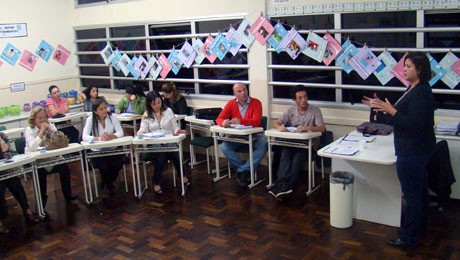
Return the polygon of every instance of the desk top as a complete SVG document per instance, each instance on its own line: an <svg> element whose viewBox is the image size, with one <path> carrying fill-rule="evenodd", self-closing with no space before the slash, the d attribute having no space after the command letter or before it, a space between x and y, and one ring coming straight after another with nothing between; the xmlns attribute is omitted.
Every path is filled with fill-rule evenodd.
<svg viewBox="0 0 460 260"><path fill-rule="evenodd" d="M131 136L124 136L119 138L113 139L109 141L103 141L91 143L83 141L82 140L81 144L84 148L85 149L99 149L106 148L115 147L123 145L130 145L132 142L133 137Z"/></svg>
<svg viewBox="0 0 460 260"><path fill-rule="evenodd" d="M322 135L322 133L320 132L300 132L302 133L294 132L296 133L290 132L281 132L276 129L269 129L264 132L265 136L284 138L289 139L302 140L306 140L318 137Z"/></svg>
<svg viewBox="0 0 460 260"><path fill-rule="evenodd" d="M460 136L448 135L436 135L436 139L447 140L453 140L460 141Z"/></svg>
<svg viewBox="0 0 460 260"><path fill-rule="evenodd" d="M186 116L187 118L187 115L183 114L175 114L175 116L176 120L180 120L185 119Z"/></svg>
<svg viewBox="0 0 460 260"><path fill-rule="evenodd" d="M86 112L70 112L72 113L67 113L66 116L58 118L48 118L49 122L54 123L61 122L74 119L78 119L83 117L87 117Z"/></svg>
<svg viewBox="0 0 460 260"><path fill-rule="evenodd" d="M117 115L117 119L121 122L128 121L132 121L137 120L142 118L142 115L135 114L131 114L123 113Z"/></svg>
<svg viewBox="0 0 460 260"><path fill-rule="evenodd" d="M9 128L11 129L7 129L0 132L2 132L8 136L21 135L23 132L24 134L25 128Z"/></svg>
<svg viewBox="0 0 460 260"><path fill-rule="evenodd" d="M340 146L341 137L332 143L324 147L318 151L318 155L325 157L341 159L355 161L371 163L386 165L392 165L396 163L396 159L393 140L393 134L386 136L377 135L374 141L367 143L366 148L351 156L326 153L324 151L331 146ZM358 132L354 131L350 133L356 134L360 134ZM356 142L356 147L358 147L360 143Z"/></svg>
<svg viewBox="0 0 460 260"><path fill-rule="evenodd" d="M6 162L0 162L0 172L8 170L13 168L18 167L34 162L36 159L36 158L30 155L26 155L22 154L20 155L16 155L12 157L12 162L4 163Z"/></svg>
<svg viewBox="0 0 460 260"><path fill-rule="evenodd" d="M226 128L219 126L215 125L210 127L210 131L220 133L232 135L248 135L257 133L261 133L264 131L262 127L255 127L243 129L229 128L231 127Z"/></svg>
<svg viewBox="0 0 460 260"><path fill-rule="evenodd" d="M52 150L47 150L46 152L42 153L39 151L35 151L28 154L31 155L35 157L35 159L43 159L51 157L63 155L82 151L84 147L81 145L77 143L70 143L68 147Z"/></svg>
<svg viewBox="0 0 460 260"><path fill-rule="evenodd" d="M145 138L139 139L139 136L134 137L132 140L132 144L136 145L155 144L180 143L186 136L185 134L173 135L168 134L163 137L155 138Z"/></svg>
<svg viewBox="0 0 460 260"><path fill-rule="evenodd" d="M212 120L202 119L198 119L194 116L186 116L184 119L185 121L196 124L210 126L215 125L214 121Z"/></svg>

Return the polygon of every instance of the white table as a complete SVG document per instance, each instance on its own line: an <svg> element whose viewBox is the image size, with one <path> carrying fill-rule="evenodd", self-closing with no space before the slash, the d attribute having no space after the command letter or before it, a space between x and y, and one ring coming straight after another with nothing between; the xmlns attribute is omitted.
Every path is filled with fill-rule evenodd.
<svg viewBox="0 0 460 260"><path fill-rule="evenodd" d="M28 155L32 155L36 160L34 166L34 170L38 179L38 169L48 167L52 167L56 165L62 164L75 161L80 161L81 167L82 176L85 187L87 186L86 181L91 182L86 178L85 173L83 166L83 155L82 157L83 146L77 143L70 143L68 147L52 150L48 150L44 153L39 151L28 153ZM39 216L43 217L45 216L43 206L40 202L40 206L38 212ZM41 192L40 192L38 180L37 181L38 193L41 199ZM87 190L85 188L85 197L88 198Z"/></svg>
<svg viewBox="0 0 460 260"><path fill-rule="evenodd" d="M27 173L31 173L33 181L35 198L36 198L37 212L41 208L43 208L41 199L39 191L39 187L38 174L34 171L34 167L35 157L30 155L19 154L21 155L16 155L12 157L12 162L4 163L6 162L0 162L0 181L1 181L18 176L21 176Z"/></svg>
<svg viewBox="0 0 460 260"><path fill-rule="evenodd" d="M89 171L88 159L102 157L117 155L128 155L131 159L131 168L132 172L133 182L134 184L135 176L134 165L133 161L132 146L131 147L133 136L125 136L119 138L113 139L109 141L95 142L91 143L83 141L82 140L81 144L84 148L85 161L86 167L86 177L89 185L86 188L86 182L84 182L85 186L85 196L88 189L89 193L89 197L86 197L87 204L91 204L93 201L92 191L90 178ZM99 196L98 192L97 183L95 175L93 177L96 197ZM124 166L123 166L125 181L125 187L127 193L128 191L128 185L126 181L126 172ZM106 149L109 148L114 148L116 147L121 147L114 149Z"/></svg>
<svg viewBox="0 0 460 260"><path fill-rule="evenodd" d="M79 123L80 123L83 130L84 125L84 120L87 116L87 112L70 112L72 113L67 113L64 117L56 118L49 118L48 121L55 124L57 123L68 122L69 123L65 123L56 125L56 128L59 129L65 128L71 126L73 126Z"/></svg>
<svg viewBox="0 0 460 260"><path fill-rule="evenodd" d="M22 136L25 130L25 128L20 127L18 128L12 128L1 131L2 132L7 135L10 139L11 141L11 137L14 136Z"/></svg>
<svg viewBox="0 0 460 260"><path fill-rule="evenodd" d="M138 134L137 133L138 128L137 125L137 121L142 119L142 115L132 114L123 113L117 115L117 118L120 122L122 127L125 128L132 128L134 131L134 135ZM127 123L130 122L132 123L132 125Z"/></svg>
<svg viewBox="0 0 460 260"><path fill-rule="evenodd" d="M312 139L321 136L321 132L303 132L299 133L285 132L281 132L275 129L270 129L265 131L265 136L267 136L268 142L268 146L269 182L267 188L273 187L272 158L271 149L272 145L284 146L298 148L307 149L308 153L308 188L306 194L308 196L318 188L321 186L315 187L314 174L312 171ZM308 144L304 142L308 140Z"/></svg>
<svg viewBox="0 0 460 260"><path fill-rule="evenodd" d="M353 206L353 214L354 218L387 225L400 227L401 205L402 193L396 170L396 159L393 141L393 134L386 136L377 136L373 142L368 143L365 149L361 150L353 156L338 155L324 152L330 146L340 145L341 138L319 150L317 155L332 158L332 172L337 171L346 171L352 173L354 177ZM361 134L354 131L349 134ZM355 147L360 147L357 143Z"/></svg>
<svg viewBox="0 0 460 260"><path fill-rule="evenodd" d="M241 143L250 145L249 146L250 173L251 181L247 188L252 188L261 183L264 179L257 180L257 176L255 174L255 170L253 164L253 144L252 142L254 134L261 133L264 131L262 127L255 127L242 129L230 128L226 128L219 126L215 125L210 127L210 131L212 132L214 140L214 144L216 163L216 179L220 178L221 180L220 173L220 169L218 157L218 142L219 140L223 141Z"/></svg>
<svg viewBox="0 0 460 260"><path fill-rule="evenodd" d="M199 119L198 119L194 116L188 116L184 118L184 120L189 123L190 135L192 141L195 137L195 135L194 131L201 131L205 133L206 134L210 134L210 127L216 124L214 122L213 120ZM201 161L197 162L196 157L196 153L195 153L193 145L190 145L190 159L191 157L190 165L193 170L194 165L195 166L205 161ZM208 174L210 174L209 168L210 170L209 160L208 163Z"/></svg>
<svg viewBox="0 0 460 260"><path fill-rule="evenodd" d="M145 184L143 189L141 186L140 173L139 169L140 155L142 153L174 152L179 151L180 169L182 196L186 195L185 194L185 189L183 179L184 174L183 171L183 151L182 142L186 136L185 134L181 134L177 135L167 135L163 137L150 139L139 139L139 135L133 138L132 143L134 146L134 150L136 161L136 177L133 182L134 182L134 188L135 196L140 200L143 194L148 188L148 184L147 175L144 170L144 178ZM178 146L174 147L148 147L148 145L163 144L169 144L174 143ZM174 180L174 186L176 186L175 181L175 176L173 176Z"/></svg>

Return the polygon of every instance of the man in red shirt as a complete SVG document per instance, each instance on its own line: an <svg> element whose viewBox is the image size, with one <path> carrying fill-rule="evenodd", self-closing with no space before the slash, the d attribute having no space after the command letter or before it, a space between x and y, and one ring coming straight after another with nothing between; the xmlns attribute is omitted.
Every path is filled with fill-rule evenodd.
<svg viewBox="0 0 460 260"><path fill-rule="evenodd" d="M236 124L247 125L256 127L260 127L262 123L262 103L257 99L249 96L247 88L245 84L239 82L233 85L233 91L236 98L229 101L219 115L216 121L219 126L228 127L232 124ZM250 160L242 161L237 152L238 148L247 144L245 144L230 142L223 142L221 146L222 151L229 162L232 169L237 172L236 173L239 186L245 187L249 184L250 172ZM266 153L267 149L267 141L262 132L253 136L253 166L255 170Z"/></svg>

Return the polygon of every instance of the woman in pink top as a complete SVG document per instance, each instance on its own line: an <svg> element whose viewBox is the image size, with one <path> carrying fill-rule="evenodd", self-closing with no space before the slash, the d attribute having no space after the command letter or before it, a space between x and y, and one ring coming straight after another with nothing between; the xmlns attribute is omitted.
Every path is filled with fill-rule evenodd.
<svg viewBox="0 0 460 260"><path fill-rule="evenodd" d="M51 96L47 101L47 105L46 110L49 118L54 118L65 117L66 113L68 113L69 109L66 98L61 97L61 93L59 87L55 85L49 86L49 92ZM63 128L59 129L69 138L69 142L74 143L79 143L79 131L73 126ZM60 124L56 123L56 126Z"/></svg>

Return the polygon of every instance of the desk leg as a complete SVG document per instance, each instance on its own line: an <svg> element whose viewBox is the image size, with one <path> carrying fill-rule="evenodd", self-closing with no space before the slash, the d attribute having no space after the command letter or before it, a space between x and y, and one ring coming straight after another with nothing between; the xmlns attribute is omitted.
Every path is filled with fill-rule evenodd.
<svg viewBox="0 0 460 260"><path fill-rule="evenodd" d="M179 142L179 147L180 165L180 171L181 179L180 177L182 193L182 194L180 195L185 196L184 178L183 165L183 152L182 141Z"/></svg>
<svg viewBox="0 0 460 260"><path fill-rule="evenodd" d="M92 188L90 176L89 172L89 168L86 150L84 152L84 156L83 158L85 159L86 171L85 168L83 166L83 161L81 161L81 166L83 182L85 195L85 199L84 203L88 205L91 205L93 201L92 192ZM95 185L96 189L96 195L97 193L97 188ZM89 194L88 196L88 192L89 190ZM97 183L94 184L97 185Z"/></svg>
<svg viewBox="0 0 460 260"><path fill-rule="evenodd" d="M272 148L271 137L268 137L268 160L269 178L269 182L266 188L269 189L275 184L273 184L272 165L272 154L271 152Z"/></svg>
<svg viewBox="0 0 460 260"><path fill-rule="evenodd" d="M308 196L318 189L321 186L319 185L315 187L314 177L314 173L312 173L312 139L309 139L308 154L308 188L306 194L306 196ZM312 182L313 179L313 184Z"/></svg>
<svg viewBox="0 0 460 260"><path fill-rule="evenodd" d="M221 180L227 177L229 175L227 174L221 176L220 169L220 164L218 154L218 144L217 133L213 133L214 145L215 160L216 166L215 173L216 171L216 176L213 180L213 182L216 182Z"/></svg>
<svg viewBox="0 0 460 260"><path fill-rule="evenodd" d="M40 218L44 219L45 217L44 209L43 206L42 202L41 197L40 185L38 175L38 169L36 164L34 162L32 175L33 179L33 183L36 197L37 213Z"/></svg>
<svg viewBox="0 0 460 260"><path fill-rule="evenodd" d="M136 198L139 198L139 192L137 186L137 178L140 173L139 170L139 157L138 152L136 149L134 153L135 153L136 163L135 161L136 167L136 171L134 171L132 172L133 184L134 194ZM131 154L132 155L132 151ZM132 156L130 157L132 158ZM140 191L140 188L139 189Z"/></svg>
<svg viewBox="0 0 460 260"><path fill-rule="evenodd" d="M140 158L139 157L139 153L137 152L135 152L136 160L136 166L137 170L136 177L138 188L137 195L135 190L135 196L140 200L142 197L144 193L147 188L147 183L146 181L145 186L146 187L142 188L142 184L140 176L139 165ZM134 164L132 157L131 155L131 163ZM132 153L131 154L132 156Z"/></svg>
<svg viewBox="0 0 460 260"><path fill-rule="evenodd" d="M250 189L254 187L263 181L265 179L257 180L253 163L253 144L252 139L253 141L253 136L251 133L249 136L249 152L250 168L251 182L249 186L248 184L248 188Z"/></svg>
<svg viewBox="0 0 460 260"><path fill-rule="evenodd" d="M196 163L196 156L194 150L194 148L192 144L190 144L190 159L191 157L190 166L192 170L193 168L193 167ZM192 141L194 138L193 127L192 123L189 124L190 132L190 137Z"/></svg>

